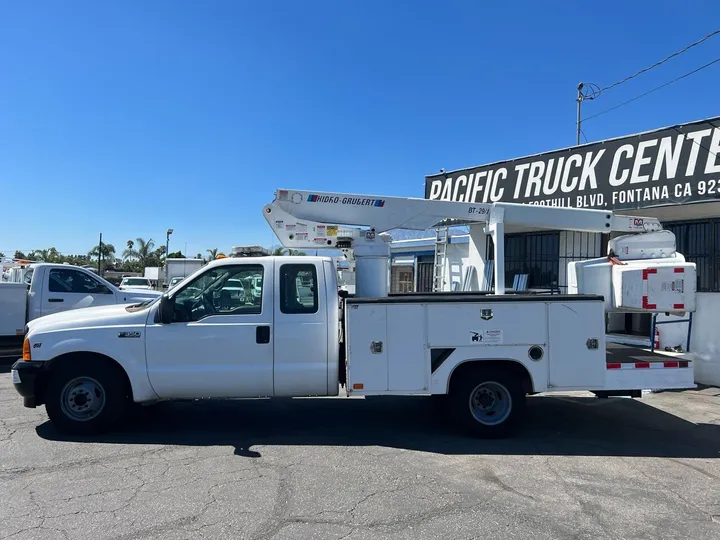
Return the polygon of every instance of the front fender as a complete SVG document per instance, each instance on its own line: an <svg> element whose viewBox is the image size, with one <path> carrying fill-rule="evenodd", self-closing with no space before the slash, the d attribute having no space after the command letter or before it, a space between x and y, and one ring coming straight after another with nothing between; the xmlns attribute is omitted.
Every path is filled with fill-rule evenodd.
<svg viewBox="0 0 720 540"><path fill-rule="evenodd" d="M136 402L153 400L158 399L150 384L146 368L145 347L145 325L134 327L85 329L81 332L72 331L66 332L57 332L29 336L31 342L32 360L50 362L66 354L96 353L113 359L124 369L129 378L133 393L133 397ZM134 337L121 337L122 334Z"/></svg>

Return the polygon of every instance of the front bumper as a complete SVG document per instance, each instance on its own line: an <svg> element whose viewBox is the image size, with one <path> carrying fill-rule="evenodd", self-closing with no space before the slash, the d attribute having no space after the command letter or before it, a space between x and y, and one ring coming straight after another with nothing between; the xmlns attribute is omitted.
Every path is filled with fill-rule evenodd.
<svg viewBox="0 0 720 540"><path fill-rule="evenodd" d="M23 397L23 403L25 407L32 408L36 407L37 389L37 384L39 376L45 363L40 362L17 360L11 367L11 378L14 386L19 395Z"/></svg>

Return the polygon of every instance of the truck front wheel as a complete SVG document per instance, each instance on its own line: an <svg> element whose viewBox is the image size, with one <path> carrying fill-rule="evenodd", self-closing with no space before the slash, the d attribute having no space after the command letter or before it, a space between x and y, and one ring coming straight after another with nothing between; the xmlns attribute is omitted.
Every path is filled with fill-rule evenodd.
<svg viewBox="0 0 720 540"><path fill-rule="evenodd" d="M469 373L465 373L452 390L451 399L453 414L464 430L477 437L486 438L498 438L507 436L517 427L525 413L525 394L519 381L508 372L498 368L490 369L478 368Z"/></svg>
<svg viewBox="0 0 720 540"><path fill-rule="evenodd" d="M50 419L59 431L71 434L90 434L106 432L116 425L125 414L128 402L125 389L121 378L111 367L100 361L93 359L75 359L64 363L50 373L46 393L46 410Z"/></svg>

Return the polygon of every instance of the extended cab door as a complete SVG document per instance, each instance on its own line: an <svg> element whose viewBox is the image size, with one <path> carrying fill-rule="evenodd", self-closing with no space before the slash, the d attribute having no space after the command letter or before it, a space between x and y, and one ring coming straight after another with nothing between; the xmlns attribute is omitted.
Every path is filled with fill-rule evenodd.
<svg viewBox="0 0 720 540"><path fill-rule="evenodd" d="M280 259L276 264L276 280L275 284L279 297L276 302L274 318L275 324L274 357L274 384L276 396L297 396L328 395L328 313L325 288L320 286L323 282L318 279L323 276L323 267L320 261L304 263L301 256L294 259ZM337 388L336 381L332 390Z"/></svg>
<svg viewBox="0 0 720 540"><path fill-rule="evenodd" d="M40 313L33 313L32 309L30 314L36 317L73 309L114 304L116 300L114 292L88 272L70 267L48 267L44 269L42 293L40 297Z"/></svg>
<svg viewBox="0 0 720 540"><path fill-rule="evenodd" d="M174 288L171 294L175 304L175 317L172 323L164 324L149 319L146 333L146 350L148 375L155 392L162 398L243 397L273 396L273 258L262 261L242 262L242 259L228 259L227 263L214 266L187 282L183 281ZM253 282L258 284L259 294L253 294Z"/></svg>

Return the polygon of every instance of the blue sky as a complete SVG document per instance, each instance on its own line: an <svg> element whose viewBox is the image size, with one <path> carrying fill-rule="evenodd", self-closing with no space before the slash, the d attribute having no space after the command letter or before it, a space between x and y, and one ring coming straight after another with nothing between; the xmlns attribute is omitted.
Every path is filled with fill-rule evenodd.
<svg viewBox="0 0 720 540"><path fill-rule="evenodd" d="M216 247L226 251L233 245L278 242L260 214L277 187L423 197L424 175L574 145L576 87L580 80L605 85L627 76L717 29L718 0L673 2L663 0L507 2L393 0L327 1L164 0L111 2L3 2L0 20L0 251L55 248L65 253L87 253L101 233L120 250L127 240L140 236L162 245L167 227L172 227L171 251L186 248L191 255ZM717 115L720 64L583 125L590 142ZM720 56L720 35L585 105L587 116L624 101Z"/></svg>

